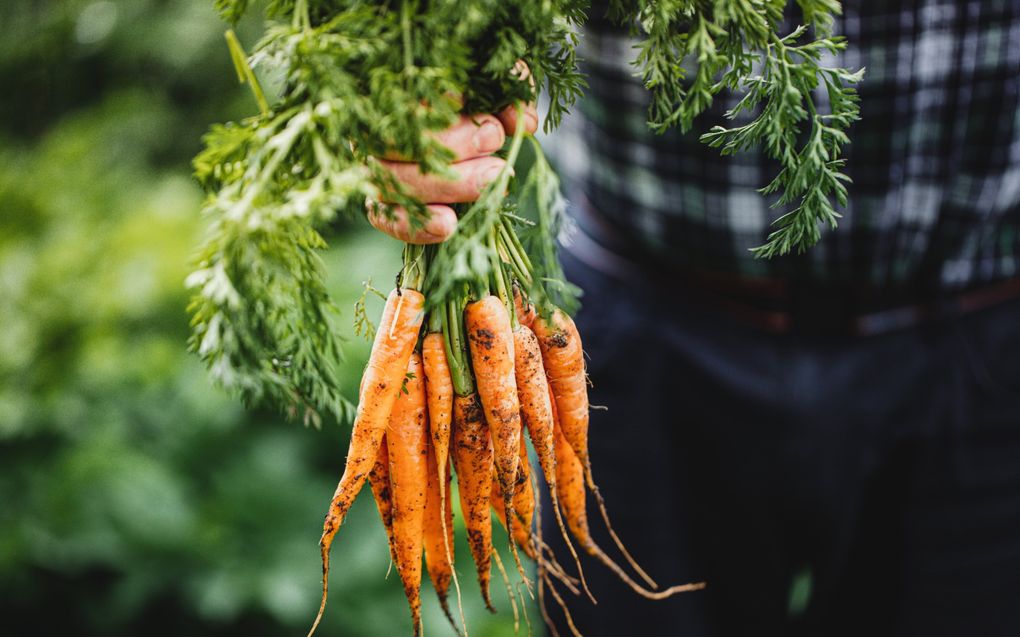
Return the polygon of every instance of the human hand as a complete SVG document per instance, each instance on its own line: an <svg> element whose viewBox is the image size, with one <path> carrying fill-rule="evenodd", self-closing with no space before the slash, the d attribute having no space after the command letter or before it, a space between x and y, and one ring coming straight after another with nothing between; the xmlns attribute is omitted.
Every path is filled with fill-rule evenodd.
<svg viewBox="0 0 1020 637"><path fill-rule="evenodd" d="M487 184L494 180L505 165L505 160L492 155L501 148L507 136L515 133L518 125L516 107L512 105L497 114L462 115L453 126L436 134L437 139L451 150L455 157L451 167L457 176L452 180L437 174L423 174L418 163L402 161L392 155L378 158L379 163L390 171L409 193L425 203L430 216L424 225L412 231L407 211L401 206L385 206L377 202L368 202L368 220L374 227L402 241L417 244L430 244L442 242L454 233L458 218L450 204L473 202L477 199ZM533 102L524 109L524 125L527 133L534 133L538 127L539 119L536 106Z"/></svg>

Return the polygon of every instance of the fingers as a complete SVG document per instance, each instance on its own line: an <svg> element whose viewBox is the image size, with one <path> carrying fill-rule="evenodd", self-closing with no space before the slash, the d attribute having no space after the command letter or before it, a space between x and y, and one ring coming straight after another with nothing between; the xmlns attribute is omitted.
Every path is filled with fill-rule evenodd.
<svg viewBox="0 0 1020 637"><path fill-rule="evenodd" d="M516 105L510 105L496 115L509 135L513 135L517 129L517 112ZM539 124L539 118L536 103L529 103L524 110L524 118L525 133L533 134L538 130Z"/></svg>
<svg viewBox="0 0 1020 637"><path fill-rule="evenodd" d="M471 202L477 200L485 186L496 178L506 162L498 157L485 156L452 164L451 168L455 174L453 180L435 173L423 174L418 164L380 160L381 164L391 172L397 180L403 184L409 194L424 202L445 204Z"/></svg>
<svg viewBox="0 0 1020 637"><path fill-rule="evenodd" d="M440 243L453 234L457 224L457 217L453 209L444 205L432 204L425 206L431 215L422 227L412 232L408 214L405 208L397 206L389 208L390 215L384 206L375 202L368 202L368 219L372 226L385 233L399 240L414 244L429 244Z"/></svg>
<svg viewBox="0 0 1020 637"><path fill-rule="evenodd" d="M485 114L481 115L461 115L454 125L444 130L433 133L434 137L453 152L455 162L484 156L498 151L503 145L506 135L502 121L493 115ZM394 162L406 159L394 153L389 153L383 157Z"/></svg>
<svg viewBox="0 0 1020 637"><path fill-rule="evenodd" d="M408 243L423 244L440 243L453 234L458 223L455 210L445 204L466 203L476 201L486 186L495 180L505 165L505 160L490 155L502 148L508 134L514 134L521 125L527 133L536 133L540 121L536 105L530 102L525 108L519 122L515 105L511 105L496 115L462 115L451 128L433 133L436 140L451 150L455 158L450 167L454 174L450 176L422 173L418 164L409 162L395 153L390 153L378 160L403 186L408 195L425 202L431 216L420 229L412 230L407 210L399 206L388 207L376 202L368 203L368 219L372 225L383 232ZM520 60L514 69L524 77L530 77L529 68Z"/></svg>

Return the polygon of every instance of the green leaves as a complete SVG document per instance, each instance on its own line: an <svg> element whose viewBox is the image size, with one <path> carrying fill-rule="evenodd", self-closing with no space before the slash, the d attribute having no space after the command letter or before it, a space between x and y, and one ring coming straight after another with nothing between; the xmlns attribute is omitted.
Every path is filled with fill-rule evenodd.
<svg viewBox="0 0 1020 637"><path fill-rule="evenodd" d="M323 412L344 420L353 410L339 392L333 370L341 351L330 320L336 311L326 292L321 261L317 251L326 245L314 227L328 221L371 188L366 167L353 163L343 146L333 153L320 135L329 110L303 108L251 119L239 125L217 127L206 137L207 149L195 159L196 175L206 187L218 187L204 207L213 220L209 235L187 284L196 292L190 307L193 329L191 346L206 363L215 381L241 396L247 403L271 402L308 424L320 425Z"/></svg>
<svg viewBox="0 0 1020 637"><path fill-rule="evenodd" d="M224 20L235 24L244 14L247 10L251 0L215 0L214 3L216 9Z"/></svg>
<svg viewBox="0 0 1020 637"><path fill-rule="evenodd" d="M360 216L367 200L383 199L408 209L412 224L424 223L428 211L373 158L393 153L420 164L424 172L447 173L453 156L431 133L449 127L461 113L498 112L510 104L532 101L542 89L548 94L547 130L557 125L586 86L578 71L575 50L588 3L581 0L394 0L376 3L341 0L270 0L264 8L270 23L250 59L230 32L227 37L238 77L251 86L261 113L240 122L213 127L194 163L196 177L209 194L205 207L212 225L191 277L193 329L191 344L219 383L252 402L269 401L315 425L325 413L344 420L353 410L340 394L333 369L341 348L330 324L335 310L325 290L318 253L325 245L319 230L341 215ZM761 191L778 195L778 205L795 205L756 254L766 257L804 248L818 239L820 223L836 224L834 202L846 203L840 152L849 126L858 116L856 96L850 87L861 75L821 66L822 54L841 50L843 41L828 36L839 3L834 0L798 0L805 20L821 38L801 43L804 27L782 38L777 33L786 3L782 0L613 0L610 14L643 33L636 64L651 95L650 124L656 132L678 126L686 131L723 88L747 93L730 115L757 113L748 125L713 129L703 140L729 154L760 145L781 164L781 172ZM493 271L493 232L512 243L518 239L508 222L523 204L535 212L513 252L531 261L527 294L543 308L575 308L579 291L564 280L554 244L564 218L558 180L536 145L532 168L523 184L512 185L508 169L461 216L458 232L436 251L426 283L430 310L486 286ZM250 9L248 0L215 0L223 18L235 22ZM512 166L524 139L519 133L506 153ZM817 91L828 94L828 113L816 108ZM354 316L361 330L371 330L362 307Z"/></svg>
<svg viewBox="0 0 1020 637"><path fill-rule="evenodd" d="M339 341L334 331L332 319L336 311L324 287L322 265L316 250L326 245L319 234L294 219L281 219L250 232L242 223L224 222L214 230L216 238L205 245L199 268L188 277L187 285L197 291L189 309L193 316L191 346L206 363L214 379L225 388L240 395L246 403L268 402L281 406L289 416L302 418L306 424L320 425L323 411L340 420L347 418L353 408L339 393L333 367L340 357Z"/></svg>
<svg viewBox="0 0 1020 637"><path fill-rule="evenodd" d="M766 258L803 250L819 241L821 224L836 226L839 217L832 200L846 206L848 177L840 171L845 162L840 157L842 146L850 141L845 131L859 116L858 98L852 86L861 80L864 70L852 73L844 69L823 67L820 63L823 53L835 53L846 46L840 38L828 38L796 44L807 28L801 27L783 39L772 35L761 74L744 82L748 94L726 115L731 118L760 106L760 113L748 124L734 128L715 127L701 139L727 155L761 145L769 156L779 161L782 170L761 192L766 195L779 194L772 207L794 204L793 209L776 220L766 243L754 250L755 255ZM817 88L825 89L830 113L820 113L815 104ZM801 132L806 127L807 138L801 142Z"/></svg>
<svg viewBox="0 0 1020 637"><path fill-rule="evenodd" d="M425 206L411 196L372 158L393 152L421 164L423 171L444 173L454 156L430 133L450 126L461 112L494 112L514 101L534 99L536 86L515 67L524 59L537 85L547 84L556 98L552 122L570 105L582 86L573 55L573 27L582 15L577 2L481 2L465 14L463 2L338 3L331 0L273 1L266 8L273 21L249 60L234 37L227 35L238 75L253 88L262 113L238 123L214 127L205 138L206 148L194 159L196 177L210 194L204 208L212 226L188 283L195 294L191 306L193 329L191 347L203 359L217 382L252 403L267 401L314 425L326 414L345 420L353 409L341 395L332 369L341 349L330 323L336 311L326 293L318 252L325 244L318 230L341 214L363 215L365 200L383 198L409 210L413 224L425 221ZM459 236L464 250L448 256L452 276L435 298L443 298L457 281L475 281L489 271L484 247L466 231ZM482 232L498 219L509 171L463 220L465 230L477 226ZM248 1L218 0L217 7L226 20L237 21L248 8ZM279 96L272 104L263 94L256 72L280 84ZM358 315L359 325L368 330L367 317Z"/></svg>
<svg viewBox="0 0 1020 637"><path fill-rule="evenodd" d="M824 36L830 35L832 28L834 15L839 15L842 13L840 0L796 0L802 11L804 23L813 26L818 34Z"/></svg>
<svg viewBox="0 0 1020 637"><path fill-rule="evenodd" d="M652 98L649 111L650 126L658 133L677 126L686 131L723 88L746 93L728 117L762 109L750 124L728 128L717 126L701 138L727 155L761 146L769 156L780 161L782 171L761 191L765 194L780 193L776 206L796 203L795 208L775 221L776 229L754 254L765 258L804 250L819 241L821 224L835 225L838 218L832 199L845 206L847 177L842 172L841 147L849 141L845 131L859 117L858 100L852 85L860 81L863 73L822 66L822 53L835 53L846 47L843 39L830 37L834 15L842 11L838 0L798 0L804 23L813 26L818 39L799 43L808 30L804 25L782 38L778 33L786 3L781 0L680 0L613 2L613 15L622 22L636 22L644 33L635 63ZM815 90L823 88L828 96L829 113L817 112ZM797 142L806 131L808 136L800 147Z"/></svg>

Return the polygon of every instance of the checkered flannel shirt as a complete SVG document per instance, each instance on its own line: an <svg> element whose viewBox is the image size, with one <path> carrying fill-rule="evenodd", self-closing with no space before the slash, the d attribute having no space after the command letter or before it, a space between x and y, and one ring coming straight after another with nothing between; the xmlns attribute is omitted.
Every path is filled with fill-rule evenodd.
<svg viewBox="0 0 1020 637"><path fill-rule="evenodd" d="M925 286L942 292L1017 277L1020 242L1020 0L848 0L834 30L848 39L848 49L832 62L853 69L868 67L860 92L862 120L851 127L846 172L852 179L849 201L836 230L824 230L822 241L805 254L767 260L754 258L748 250L765 242L772 222L785 210L772 208L756 189L768 183L779 169L775 163L756 151L726 158L697 140L712 125L727 123L722 114L736 102L724 93L688 134L673 132L656 136L646 125L648 97L634 73L632 44L624 31L598 18L597 8L582 39L583 66L591 88L548 145L571 192L618 234L666 265L761 277L803 276L813 281L876 287Z"/></svg>

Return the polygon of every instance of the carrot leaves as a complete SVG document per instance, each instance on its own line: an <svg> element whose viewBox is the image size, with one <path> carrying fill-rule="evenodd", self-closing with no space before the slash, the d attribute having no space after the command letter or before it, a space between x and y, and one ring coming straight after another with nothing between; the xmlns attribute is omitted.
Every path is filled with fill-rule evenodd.
<svg viewBox="0 0 1020 637"><path fill-rule="evenodd" d="M346 421L354 410L340 393L333 369L341 351L319 253L326 245L320 232L339 217L363 216L367 202L384 199L408 209L412 224L423 224L429 212L373 158L394 152L433 173L448 174L453 156L432 134L453 124L461 113L488 113L547 95L546 131L556 126L585 88L574 51L590 4L583 0L267 0L213 0L222 17L232 24L259 5L269 20L263 36L249 57L231 31L226 37L240 80L250 85L259 112L242 121L213 127L204 139L206 147L194 160L195 176L208 193L204 209L211 226L187 283L193 291L191 344L219 383L251 403L269 402L314 425L326 415ZM638 69L651 95L650 126L660 131L672 126L687 130L723 88L746 94L730 115L750 114L748 125L714 129L702 139L727 154L759 145L781 163L781 172L762 190L793 206L758 253L763 257L803 249L818 239L820 223L836 224L835 202L846 203L840 151L859 112L852 87L861 74L822 65L825 57L842 49L843 41L828 34L841 5L834 0L798 0L803 22L813 27L817 39L807 40L804 26L783 37L779 34L785 0L613 0L609 13L639 34ZM443 307L469 290L483 289L493 274L492 237L498 233L532 299L542 308L576 309L578 291L565 280L556 256L556 240L564 219L558 180L535 143L533 167L519 184L507 172L463 213L457 233L436 251L427 281L429 309ZM511 165L524 141L518 134L506 153ZM354 317L362 332L372 331L361 309ZM519 212L522 204L537 211L526 223Z"/></svg>
<svg viewBox="0 0 1020 637"><path fill-rule="evenodd" d="M677 126L688 131L696 117L711 105L715 96L725 88L744 96L726 115L732 119L745 112L754 118L749 124L731 127L717 126L700 138L726 155L758 147L781 164L780 173L760 191L765 195L778 194L774 207L793 204L793 209L775 221L776 228L754 253L765 258L805 250L819 240L822 223L835 227L839 216L832 201L845 205L847 176L842 171L841 147L849 141L845 131L859 118L858 99L853 86L860 81L864 72L824 66L823 59L846 48L844 39L832 36L833 16L842 12L838 0L798 0L803 24L813 26L815 39L804 41L809 26L799 26L787 35L780 35L786 0L614 0L610 14L623 24L630 24L640 39L635 64L651 96L649 123L657 133ZM826 111L818 105L827 100Z"/></svg>

